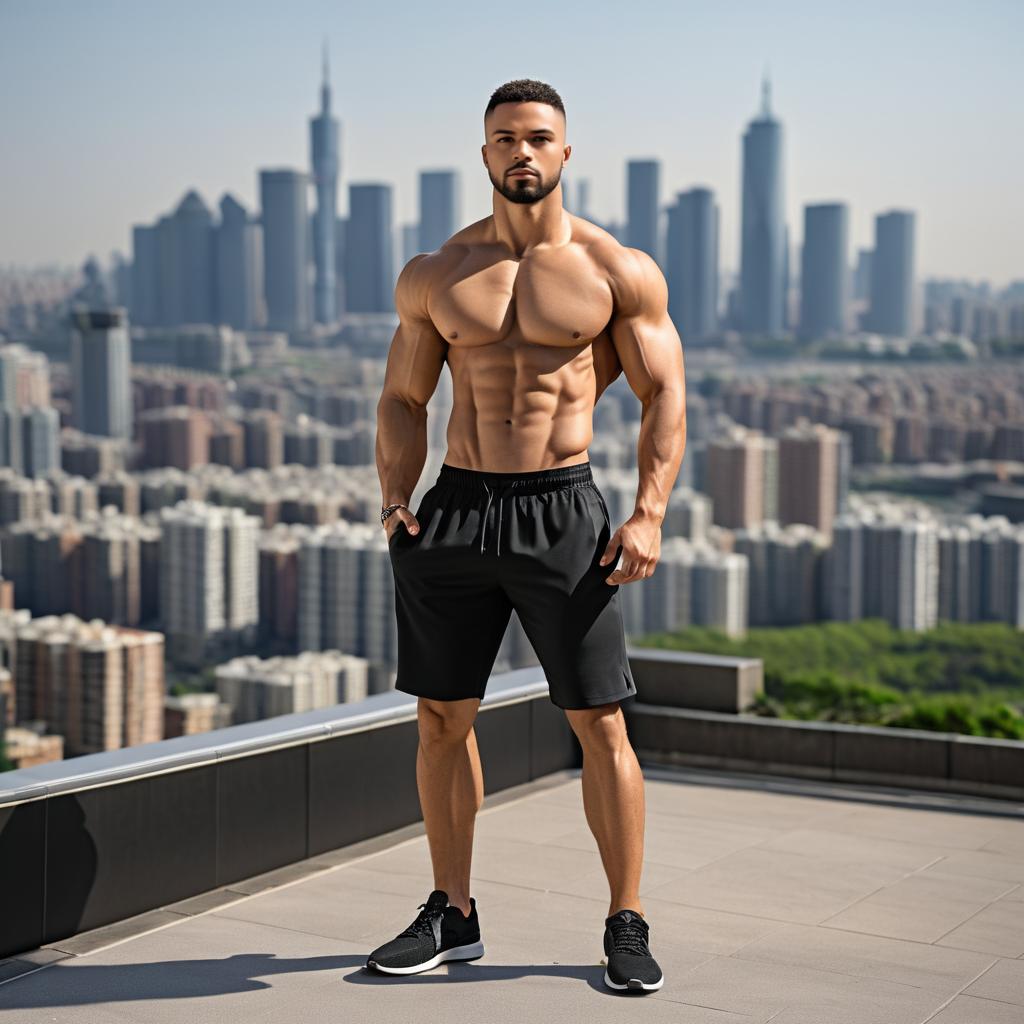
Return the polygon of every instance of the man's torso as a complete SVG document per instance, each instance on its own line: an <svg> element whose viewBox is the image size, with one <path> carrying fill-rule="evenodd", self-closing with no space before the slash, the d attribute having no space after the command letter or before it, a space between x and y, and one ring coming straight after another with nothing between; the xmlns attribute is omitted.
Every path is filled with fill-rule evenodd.
<svg viewBox="0 0 1024 1024"><path fill-rule="evenodd" d="M608 330L615 306L613 280L615 265L627 252L609 233L571 214L572 239L561 247L530 250L520 259L510 256L506 246L495 243L492 217L469 226L427 257L428 314L447 347L447 358L453 381L453 405L447 433L447 464L510 473L586 462L593 431L593 409L599 395L621 369Z"/></svg>

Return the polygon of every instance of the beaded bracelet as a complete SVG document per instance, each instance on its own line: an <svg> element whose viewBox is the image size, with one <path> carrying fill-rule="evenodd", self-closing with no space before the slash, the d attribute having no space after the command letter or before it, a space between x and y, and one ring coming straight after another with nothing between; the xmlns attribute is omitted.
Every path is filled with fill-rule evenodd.
<svg viewBox="0 0 1024 1024"><path fill-rule="evenodd" d="M405 505L400 503L394 503L381 510L381 521L383 526L387 518L398 508L409 508Z"/></svg>

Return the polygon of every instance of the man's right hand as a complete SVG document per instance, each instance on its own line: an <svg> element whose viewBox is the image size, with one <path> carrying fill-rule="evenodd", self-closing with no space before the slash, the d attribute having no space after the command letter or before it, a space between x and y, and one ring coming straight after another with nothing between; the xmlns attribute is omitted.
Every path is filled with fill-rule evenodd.
<svg viewBox="0 0 1024 1024"><path fill-rule="evenodd" d="M388 542L397 530L404 527L410 534L415 535L419 532L419 525L415 516L409 510L402 508L394 510L385 522L385 530L387 534L387 538Z"/></svg>

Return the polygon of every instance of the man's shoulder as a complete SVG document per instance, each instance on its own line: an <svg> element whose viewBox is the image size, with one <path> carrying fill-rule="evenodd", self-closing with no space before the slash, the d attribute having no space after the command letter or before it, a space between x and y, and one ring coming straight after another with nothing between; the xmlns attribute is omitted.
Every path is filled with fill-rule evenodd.
<svg viewBox="0 0 1024 1024"><path fill-rule="evenodd" d="M433 251L415 254L405 265L400 276L410 283L428 284L434 278L464 258L467 250L483 241L483 232L481 228L490 217L467 226L454 234Z"/></svg>
<svg viewBox="0 0 1024 1024"><path fill-rule="evenodd" d="M646 251L624 245L610 233L601 231L602 237L596 238L589 247L590 254L604 274L613 295L617 311L621 312L634 311L643 305L645 296L665 286L664 277L657 263Z"/></svg>

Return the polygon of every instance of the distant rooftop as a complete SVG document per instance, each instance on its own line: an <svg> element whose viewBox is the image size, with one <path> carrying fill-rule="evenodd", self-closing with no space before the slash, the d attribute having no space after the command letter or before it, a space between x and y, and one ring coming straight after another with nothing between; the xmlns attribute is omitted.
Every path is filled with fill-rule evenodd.
<svg viewBox="0 0 1024 1024"><path fill-rule="evenodd" d="M384 977L363 970L367 952L408 925L434 885L423 824L336 851L0 962L0 1020L98 1024L161 1021L375 1021L450 1020L455 1012L477 1024L543 1021L602 1023L631 1019L686 1024L1018 1024L1024 1017L1024 822L1015 804L940 795L646 766L647 826L641 899L651 930L651 947L667 975L663 989L640 997L613 993L602 986L602 936L608 889L596 845L584 818L578 769L488 796L476 824L472 893L477 898L486 956L406 977ZM28 961L45 967L5 982ZM627 1013L618 999L645 1000Z"/></svg>

